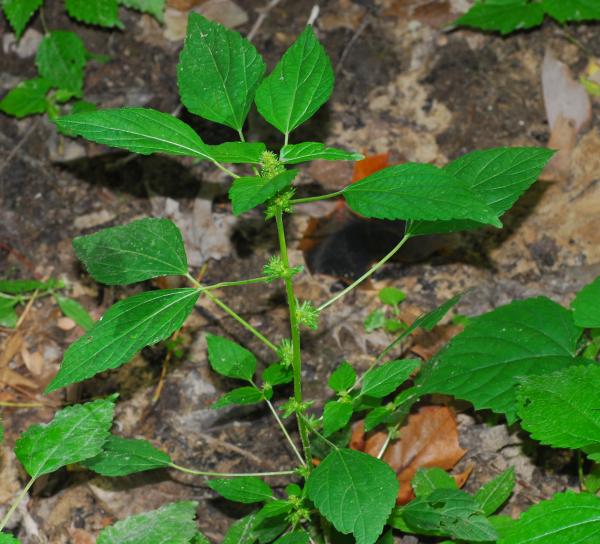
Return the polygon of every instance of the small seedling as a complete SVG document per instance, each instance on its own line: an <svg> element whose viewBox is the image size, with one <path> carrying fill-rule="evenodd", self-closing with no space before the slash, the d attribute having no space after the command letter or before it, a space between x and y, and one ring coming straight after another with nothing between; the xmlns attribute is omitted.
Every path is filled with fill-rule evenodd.
<svg viewBox="0 0 600 544"><path fill-rule="evenodd" d="M371 332L375 330L382 329L389 333L394 334L409 327L400 318L400 303L406 298L406 294L399 289L392 287L386 287L379 291L378 298L383 306L372 311L367 317L364 322L364 327L366 332Z"/></svg>

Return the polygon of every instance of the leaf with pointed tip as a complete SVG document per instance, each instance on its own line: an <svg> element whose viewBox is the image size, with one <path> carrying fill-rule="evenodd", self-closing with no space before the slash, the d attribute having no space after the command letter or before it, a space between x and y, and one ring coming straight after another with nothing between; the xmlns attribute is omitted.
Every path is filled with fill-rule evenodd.
<svg viewBox="0 0 600 544"><path fill-rule="evenodd" d="M572 21L595 21L600 20L600 4L595 0L570 0L566 2L563 0L542 0L541 4L546 13L561 23Z"/></svg>
<svg viewBox="0 0 600 544"><path fill-rule="evenodd" d="M331 375L328 381L329 387L338 393L347 390L354 385L357 377L354 369L347 361L343 361Z"/></svg>
<svg viewBox="0 0 600 544"><path fill-rule="evenodd" d="M240 177L235 179L229 191L229 197L233 205L233 211L236 216L250 210L266 201L288 187L298 174L298 170L288 170L270 179L258 176L252 177Z"/></svg>
<svg viewBox="0 0 600 544"><path fill-rule="evenodd" d="M118 5L117 0L65 0L65 6L68 14L79 22L111 28L112 27L123 28L124 26L118 18Z"/></svg>
<svg viewBox="0 0 600 544"><path fill-rule="evenodd" d="M213 335L207 335L208 357L213 370L224 376L244 380L251 380L256 369L256 358L249 350L226 338Z"/></svg>
<svg viewBox="0 0 600 544"><path fill-rule="evenodd" d="M581 327L586 328L600 328L600 276L591 283L582 288L577 294L571 305L573 312L573 317L576 324Z"/></svg>
<svg viewBox="0 0 600 544"><path fill-rule="evenodd" d="M381 398L386 396L394 391L411 376L412 373L420 367L420 361L411 359L404 359L391 361L373 369L367 372L364 376L362 388L360 394L366 396Z"/></svg>
<svg viewBox="0 0 600 544"><path fill-rule="evenodd" d="M54 297L60 309L64 315L72 320L85 331L89 330L94 325L94 321L86 310L78 302L74 300L55 293Z"/></svg>
<svg viewBox="0 0 600 544"><path fill-rule="evenodd" d="M235 164L240 163L258 164L261 162L263 153L267 150L264 143L252 142L227 142L216 145L206 145L207 153L209 156L218 162Z"/></svg>
<svg viewBox="0 0 600 544"><path fill-rule="evenodd" d="M453 477L449 475L446 471L438 467L434 467L430 468L419 468L416 472L411 481L411 485L417 498L425 498L438 489L458 489L457 484Z"/></svg>
<svg viewBox="0 0 600 544"><path fill-rule="evenodd" d="M232 405L244 405L255 404L263 400L263 394L257 388L249 386L246 386L234 389L225 394L215 402L212 406L213 409L218 409Z"/></svg>
<svg viewBox="0 0 600 544"><path fill-rule="evenodd" d="M0 102L0 111L18 118L36 114L44 113L48 105L46 98L46 94L50 88L49 82L42 78L34 78L34 79L23 81L5 95Z"/></svg>
<svg viewBox="0 0 600 544"><path fill-rule="evenodd" d="M490 481L485 484L475 493L474 498L484 515L489 516L493 514L508 500L514 489L516 482L514 467L509 468Z"/></svg>
<svg viewBox="0 0 600 544"><path fill-rule="evenodd" d="M224 537L222 544L254 544L256 540L253 529L256 519L256 514L252 513L238 520L231 525Z"/></svg>
<svg viewBox="0 0 600 544"><path fill-rule="evenodd" d="M271 365L264 370L262 377L263 382L272 386L280 385L292 382L293 380L293 372L291 367L278 363Z"/></svg>
<svg viewBox="0 0 600 544"><path fill-rule="evenodd" d="M361 154L327 146L325 144L317 142L304 142L302 143L285 145L280 152L280 161L285 164L295 164L308 161L317 160L329 160L334 161L339 160L354 161L361 160L365 157Z"/></svg>
<svg viewBox="0 0 600 544"><path fill-rule="evenodd" d="M352 417L353 411L353 407L350 402L334 401L330 401L325 404L323 415L323 434L327 437L346 426Z"/></svg>
<svg viewBox="0 0 600 544"><path fill-rule="evenodd" d="M453 22L455 26L466 26L489 31L499 31L503 36L517 30L522 30L538 26L542 23L544 16L544 9L540 3L532 3L527 0L500 0L483 2L478 0L476 4L464 15Z"/></svg>
<svg viewBox="0 0 600 544"><path fill-rule="evenodd" d="M3 0L2 5L2 9L6 17L14 31L17 38L20 38L29 20L42 4L44 0Z"/></svg>
<svg viewBox="0 0 600 544"><path fill-rule="evenodd" d="M241 477L217 479L212 479L207 482L207 485L223 497L231 501L250 504L272 500L273 495L273 491L264 481L257 477L248 476L246 477Z"/></svg>
<svg viewBox="0 0 600 544"><path fill-rule="evenodd" d="M128 8L152 15L160 22L163 22L164 18L164 13L166 0L118 0L120 4Z"/></svg>

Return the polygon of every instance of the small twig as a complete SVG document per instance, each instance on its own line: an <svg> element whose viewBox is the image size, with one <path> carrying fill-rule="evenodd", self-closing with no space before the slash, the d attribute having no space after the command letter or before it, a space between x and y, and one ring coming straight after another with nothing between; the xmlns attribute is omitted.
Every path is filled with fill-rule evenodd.
<svg viewBox="0 0 600 544"><path fill-rule="evenodd" d="M320 6L316 3L312 8L309 17L307 21L307 26L313 26L320 13Z"/></svg>
<svg viewBox="0 0 600 544"><path fill-rule="evenodd" d="M274 9L280 2L282 0L271 0L267 5L259 10L259 14L254 24L251 29L248 33L246 37L250 42L254 38L270 11Z"/></svg>
<svg viewBox="0 0 600 544"><path fill-rule="evenodd" d="M363 32L370 23L370 19L369 15L365 15L349 41L344 48L340 56L335 69L336 74L340 71L344 62L350 51L353 47Z"/></svg>
<svg viewBox="0 0 600 544"><path fill-rule="evenodd" d="M34 121L20 140L17 144L11 151L8 156L0 166L0 177L6 168L10 163L14 157L31 135L39 124L40 120L39 118Z"/></svg>

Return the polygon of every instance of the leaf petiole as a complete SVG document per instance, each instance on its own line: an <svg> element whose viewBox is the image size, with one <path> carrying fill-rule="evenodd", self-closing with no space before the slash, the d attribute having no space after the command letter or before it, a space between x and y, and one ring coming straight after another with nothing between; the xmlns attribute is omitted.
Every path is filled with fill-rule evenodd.
<svg viewBox="0 0 600 544"><path fill-rule="evenodd" d="M312 197L293 199L290 202L291 205L309 203L323 200L328 199L335 198L342 195L343 191L337 191L335 192L326 194Z"/></svg>
<svg viewBox="0 0 600 544"><path fill-rule="evenodd" d="M36 478L34 477L29 480L29 481L25 487L20 493L7 512L4 517L0 522L0 532L2 531L19 505L22 501L36 480Z"/></svg>
<svg viewBox="0 0 600 544"><path fill-rule="evenodd" d="M244 477L253 476L260 477L293 475L296 474L296 470L279 471L269 472L241 473L224 473L205 471L199 471L181 466L170 462L169 467L184 473L200 476L212 477L229 478Z"/></svg>

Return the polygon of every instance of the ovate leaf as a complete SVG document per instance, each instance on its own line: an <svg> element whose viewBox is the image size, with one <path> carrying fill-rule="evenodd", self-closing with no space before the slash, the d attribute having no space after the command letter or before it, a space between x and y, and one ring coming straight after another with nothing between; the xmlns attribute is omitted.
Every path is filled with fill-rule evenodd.
<svg viewBox="0 0 600 544"><path fill-rule="evenodd" d="M262 502L271 500L273 495L272 489L263 481L257 477L249 477L243 477L216 479L208 480L207 485L226 499L236 502L247 504Z"/></svg>
<svg viewBox="0 0 600 544"><path fill-rule="evenodd" d="M600 328L600 276L590 284L580 290L571 305L573 312L574 321L579 326L585 328Z"/></svg>
<svg viewBox="0 0 600 544"><path fill-rule="evenodd" d="M61 467L88 459L100 453L104 444L110 435L109 431L113 422L115 396L109 398L71 406L58 411L52 421L46 424L39 424L29 427L16 442L15 449L15 454L32 478L55 471Z"/></svg>
<svg viewBox="0 0 600 544"><path fill-rule="evenodd" d="M0 111L19 118L35 114L44 113L47 107L46 95L50 87L50 83L42 78L34 78L20 83L6 94L0 102Z"/></svg>
<svg viewBox="0 0 600 544"><path fill-rule="evenodd" d="M165 0L119 0L119 4L132 9L145 13L147 13L155 17L158 21L163 22L165 5Z"/></svg>
<svg viewBox="0 0 600 544"><path fill-rule="evenodd" d="M394 287L385 287L379 291L378 296L381 303L391 306L395 306L401 303L406 297L406 293L399 289Z"/></svg>
<svg viewBox="0 0 600 544"><path fill-rule="evenodd" d="M533 3L528 0L490 0L484 1L478 0L476 4L465 14L453 23L458 26L467 26L490 31L497 31L504 35L514 31L527 29L540 25L544 17L544 10L541 4Z"/></svg>
<svg viewBox="0 0 600 544"><path fill-rule="evenodd" d="M594 0L570 0L566 2L563 0L542 0L542 7L549 15L561 23L573 21L600 20L600 4Z"/></svg>
<svg viewBox="0 0 600 544"><path fill-rule="evenodd" d="M43 3L43 0L2 0L2 9L5 15L14 31L17 38L19 38L23 32L27 23L33 15Z"/></svg>
<svg viewBox="0 0 600 544"><path fill-rule="evenodd" d="M344 534L352 533L358 544L374 544L382 532L388 517L395 503L398 487L396 476L392 469L385 463L369 455L349 449L334 449L310 475L307 482L307 490L308 496L323 516L333 524L337 530Z"/></svg>
<svg viewBox="0 0 600 544"><path fill-rule="evenodd" d="M55 293L54 297L61 310L65 316L70 318L85 331L89 330L94 325L94 321L85 309L77 301Z"/></svg>
<svg viewBox="0 0 600 544"><path fill-rule="evenodd" d="M263 80L256 93L256 105L262 117L281 132L287 134L312 116L329 98L333 89L334 75L330 60L315 35L312 26L307 26L297 40L285 53L271 74Z"/></svg>
<svg viewBox="0 0 600 544"><path fill-rule="evenodd" d="M277 363L271 365L265 369L262 375L262 379L264 383L273 386L289 383L293 381L293 372L291 367Z"/></svg>
<svg viewBox="0 0 600 544"><path fill-rule="evenodd" d="M428 496L434 491L438 489L458 489L455 479L444 470L438 467L431 468L419 468L416 472L411 482L412 487L417 498L424 498Z"/></svg>
<svg viewBox="0 0 600 544"><path fill-rule="evenodd" d="M264 143L254 142L227 142L216 145L206 145L207 154L216 161L226 163L259 164L266 147Z"/></svg>
<svg viewBox="0 0 600 544"><path fill-rule="evenodd" d="M16 307L17 301L16 299L11 299L0 297L0 326L10 328L14 328L18 320L18 317L14 308Z"/></svg>
<svg viewBox="0 0 600 544"><path fill-rule="evenodd" d="M379 367L375 367L364 375L363 384L361 391L361 395L379 398L383 398L394 391L411 376L414 371L420 367L420 363L418 360L404 359L391 361Z"/></svg>
<svg viewBox="0 0 600 544"><path fill-rule="evenodd" d="M328 384L330 388L337 392L345 391L354 385L357 376L353 367L347 362L343 361L331 375L328 381Z"/></svg>
<svg viewBox="0 0 600 544"><path fill-rule="evenodd" d="M317 142L304 142L302 143L285 145L280 152L280 162L288 164L295 164L308 161L317 160L343 160L356 161L364 158L363 154L325 146L325 144Z"/></svg>
<svg viewBox="0 0 600 544"><path fill-rule="evenodd" d="M256 540L253 530L253 527L255 523L256 514L254 513L240 519L231 525L224 537L222 544L254 544Z"/></svg>
<svg viewBox="0 0 600 544"><path fill-rule="evenodd" d="M213 409L218 409L232 405L246 405L255 404L263 400L263 394L257 388L248 386L237 388L225 394L215 402L212 406Z"/></svg>
<svg viewBox="0 0 600 544"><path fill-rule="evenodd" d="M264 76L265 64L253 45L239 34L192 11L189 13L187 35L178 66L178 83L182 102L189 111L206 119L227 125L236 130L241 131L258 87Z"/></svg>
<svg viewBox="0 0 600 544"><path fill-rule="evenodd" d="M69 347L65 353L59 372L47 388L47 392L87 379L103 371L116 368L129 361L134 354L146 346L154 344L170 336L175 330L179 329L192 310L199 295L198 290L187 288L144 292L116 303L104 315L87 333Z"/></svg>
<svg viewBox="0 0 600 544"><path fill-rule="evenodd" d="M516 483L514 467L510 467L495 478L482 486L475 494L474 498L480 509L487 517L496 512L509 498L513 491Z"/></svg>
<svg viewBox="0 0 600 544"><path fill-rule="evenodd" d="M325 404L323 415L323 434L327 437L346 426L353 414L353 408L352 403L340 401L330 401Z"/></svg>
<svg viewBox="0 0 600 544"><path fill-rule="evenodd" d="M283 189L287 188L298 174L298 170L288 170L270 179L258 176L252 177L240 177L235 179L229 191L229 197L233 205L233 211L235 215L239 215L263 203Z"/></svg>
<svg viewBox="0 0 600 544"><path fill-rule="evenodd" d="M130 517L102 530L96 544L189 544L190 540L196 535L196 529L195 518L197 505L196 501L183 501L175 503L168 504L156 510Z"/></svg>
<svg viewBox="0 0 600 544"><path fill-rule="evenodd" d="M69 15L80 22L107 27L113 27L124 28L118 17L118 7L117 0L65 0L65 6Z"/></svg>
<svg viewBox="0 0 600 544"><path fill-rule="evenodd" d="M245 380L251 380L256 369L256 358L251 352L234 342L226 338L213 335L207 335L208 356L211 366L216 372L224 376Z"/></svg>
<svg viewBox="0 0 600 544"><path fill-rule="evenodd" d="M75 238L72 243L76 253L94 279L107 285L125 285L161 276L174 275L185 275L188 271L187 259L181 233L175 224L168 219L144 218L125 225L113 227L101 230L91 235Z"/></svg>

